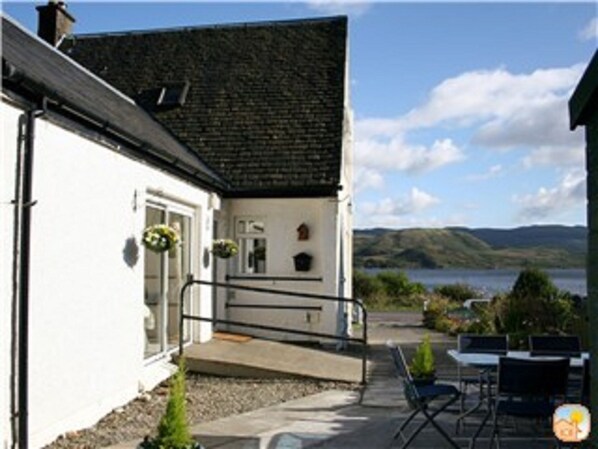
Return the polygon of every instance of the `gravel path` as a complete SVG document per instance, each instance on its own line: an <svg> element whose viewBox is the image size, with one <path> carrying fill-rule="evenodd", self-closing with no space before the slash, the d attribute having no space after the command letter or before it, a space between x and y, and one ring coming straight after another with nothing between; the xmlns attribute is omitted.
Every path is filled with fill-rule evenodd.
<svg viewBox="0 0 598 449"><path fill-rule="evenodd" d="M187 374L187 411L190 424L213 420L277 404L332 389L358 389L359 385L336 382L298 379L254 379L226 378L192 374ZM52 449L77 449L98 448L141 438L149 434L153 434L164 411L168 395L168 383L164 382L150 392L144 394L123 407L115 410L101 420L92 428L70 433L58 439L46 448Z"/></svg>

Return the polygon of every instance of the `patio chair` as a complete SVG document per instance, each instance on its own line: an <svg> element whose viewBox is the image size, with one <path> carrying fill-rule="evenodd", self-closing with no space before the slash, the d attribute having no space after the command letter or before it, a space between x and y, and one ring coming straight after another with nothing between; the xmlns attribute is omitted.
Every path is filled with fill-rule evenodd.
<svg viewBox="0 0 598 449"><path fill-rule="evenodd" d="M429 424L435 428L438 432L453 448L458 449L460 448L447 433L435 420L438 415L444 411L460 397L460 392L455 386L446 384L439 383L423 386L416 385L411 375L403 353L400 347L396 345L390 345L389 347L398 378L402 381L407 402L413 410L409 416L401 423L394 437L396 440L400 435L403 439L403 443L401 449L407 448L420 432ZM403 432L412 420L420 414L423 415L424 421L421 423L406 437ZM432 410L431 405L440 402L437 409Z"/></svg>
<svg viewBox="0 0 598 449"><path fill-rule="evenodd" d="M463 423L464 418L480 407L484 397L484 387L492 385L493 382L491 369L479 370L478 376L463 376L461 364L458 368L459 389L462 393L460 404L462 414L457 421L457 425ZM508 351L508 335L488 335L466 334L458 334L457 346L459 353L478 353L487 354L506 355ZM479 400L478 405L464 415L465 399L470 385L478 387ZM460 430L458 425L457 429Z"/></svg>
<svg viewBox="0 0 598 449"><path fill-rule="evenodd" d="M575 357L581 357L581 344L578 336L544 335L530 335L529 340L530 356L552 356Z"/></svg>
<svg viewBox="0 0 598 449"><path fill-rule="evenodd" d="M501 357L499 361L497 390L493 402L493 422L489 448L496 439L497 448L500 448L500 440L498 420L500 416L506 416L549 420L553 415L556 406L563 402L567 391L567 384L570 362L568 358L552 360L536 360ZM560 443L556 440L558 448Z"/></svg>
<svg viewBox="0 0 598 449"><path fill-rule="evenodd" d="M581 404L589 408L590 406L590 388L591 382L590 363L590 359L584 359L583 368L582 382L581 393L581 398L580 400Z"/></svg>

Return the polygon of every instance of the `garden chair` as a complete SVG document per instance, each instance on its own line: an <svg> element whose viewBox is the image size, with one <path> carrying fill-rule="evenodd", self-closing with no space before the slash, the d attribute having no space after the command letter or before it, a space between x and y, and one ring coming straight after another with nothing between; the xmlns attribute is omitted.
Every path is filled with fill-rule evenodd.
<svg viewBox="0 0 598 449"><path fill-rule="evenodd" d="M491 369L479 370L478 376L464 376L462 372L463 368L459 364L458 369L459 388L462 393L460 402L461 408L461 414L457 421L458 426L457 429L459 432L459 425L463 423L465 417L479 409L483 402L484 398L484 390L486 386L490 387L493 382ZM460 353L476 353L506 355L508 351L508 335L488 335L466 334L458 334L457 348ZM478 404L467 412L465 412L465 403L468 387L473 385L477 387L479 396Z"/></svg>
<svg viewBox="0 0 598 449"><path fill-rule="evenodd" d="M575 357L581 357L581 345L579 337L570 335L566 336L556 335L530 335L529 340L530 356L552 356Z"/></svg>
<svg viewBox="0 0 598 449"><path fill-rule="evenodd" d="M583 365L582 385L581 390L581 398L580 400L581 404L589 408L590 406L590 388L591 382L590 363L590 359L585 359Z"/></svg>
<svg viewBox="0 0 598 449"><path fill-rule="evenodd" d="M500 416L506 416L547 420L552 418L556 406L563 402L567 391L567 384L570 362L568 358L549 360L520 359L507 357L501 357L499 361L496 393L493 399L493 419L491 436L489 448L496 439L496 446L500 449L500 440L498 420Z"/></svg>
<svg viewBox="0 0 598 449"><path fill-rule="evenodd" d="M413 410L409 416L401 423L394 437L396 440L400 435L403 439L403 443L401 449L407 448L420 432L429 424L435 428L438 432L453 448L458 449L460 448L447 433L434 419L452 404L460 398L460 392L455 386L446 384L436 383L424 386L416 385L411 375L403 353L400 347L396 345L390 345L389 347L398 378L402 381L407 402ZM403 432L412 420L420 414L423 416L424 420L406 437ZM432 410L431 406L434 402L439 403L438 408Z"/></svg>

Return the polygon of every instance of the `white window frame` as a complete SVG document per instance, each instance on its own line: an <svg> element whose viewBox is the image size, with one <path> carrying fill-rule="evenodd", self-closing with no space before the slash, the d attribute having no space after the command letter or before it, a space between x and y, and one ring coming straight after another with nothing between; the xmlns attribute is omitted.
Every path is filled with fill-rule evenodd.
<svg viewBox="0 0 598 449"><path fill-rule="evenodd" d="M170 213L177 213L181 215L188 216L191 220L189 240L190 238L189 271L195 278L196 261L199 257L198 251L199 247L196 243L199 239L200 218L196 208L186 204L160 196L156 196L148 193L145 201L144 208L151 207L165 211L167 222ZM169 349L167 343L165 347L156 353L144 358L144 364L149 365L155 362L163 359L178 351L178 345ZM190 289L191 299L189 302L191 308L185 312L193 315L196 308L196 297L194 293L194 289ZM191 345L194 340L194 326L189 325L189 330L188 341L183 342L185 347ZM167 316L168 302L162 298L161 310L162 316ZM162 320L162 327L159 331L163 338L166 333L166 320ZM163 267L163 275L168 280L168 268L166 264Z"/></svg>
<svg viewBox="0 0 598 449"><path fill-rule="evenodd" d="M267 275L269 268L268 229L268 223L266 217L262 216L235 216L234 220L235 238L240 247L239 257L236 263L236 267L235 271L237 275L244 276L260 276ZM241 239L261 239L265 240L266 253L265 258L265 272L243 272L242 267L244 263L242 259L244 256L242 249ZM240 232L240 221L247 221L260 222L264 224L264 232Z"/></svg>

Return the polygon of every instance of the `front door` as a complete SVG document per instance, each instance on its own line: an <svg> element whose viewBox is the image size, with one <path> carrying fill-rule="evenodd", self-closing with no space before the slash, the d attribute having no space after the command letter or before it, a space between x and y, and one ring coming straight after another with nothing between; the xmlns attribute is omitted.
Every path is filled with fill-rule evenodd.
<svg viewBox="0 0 598 449"><path fill-rule="evenodd" d="M145 293L144 297L145 313L144 325L145 329L145 357L149 358L168 351L178 346L179 338L180 290L186 281L187 275L192 273L191 241L194 219L192 210L174 205L155 203L151 203L146 206L146 226L163 223L167 223L178 231L181 237L180 245L164 253L155 253L145 248ZM185 310L189 313L192 309L191 299L188 294L185 300ZM190 331L188 323L184 328L184 341L190 341Z"/></svg>

